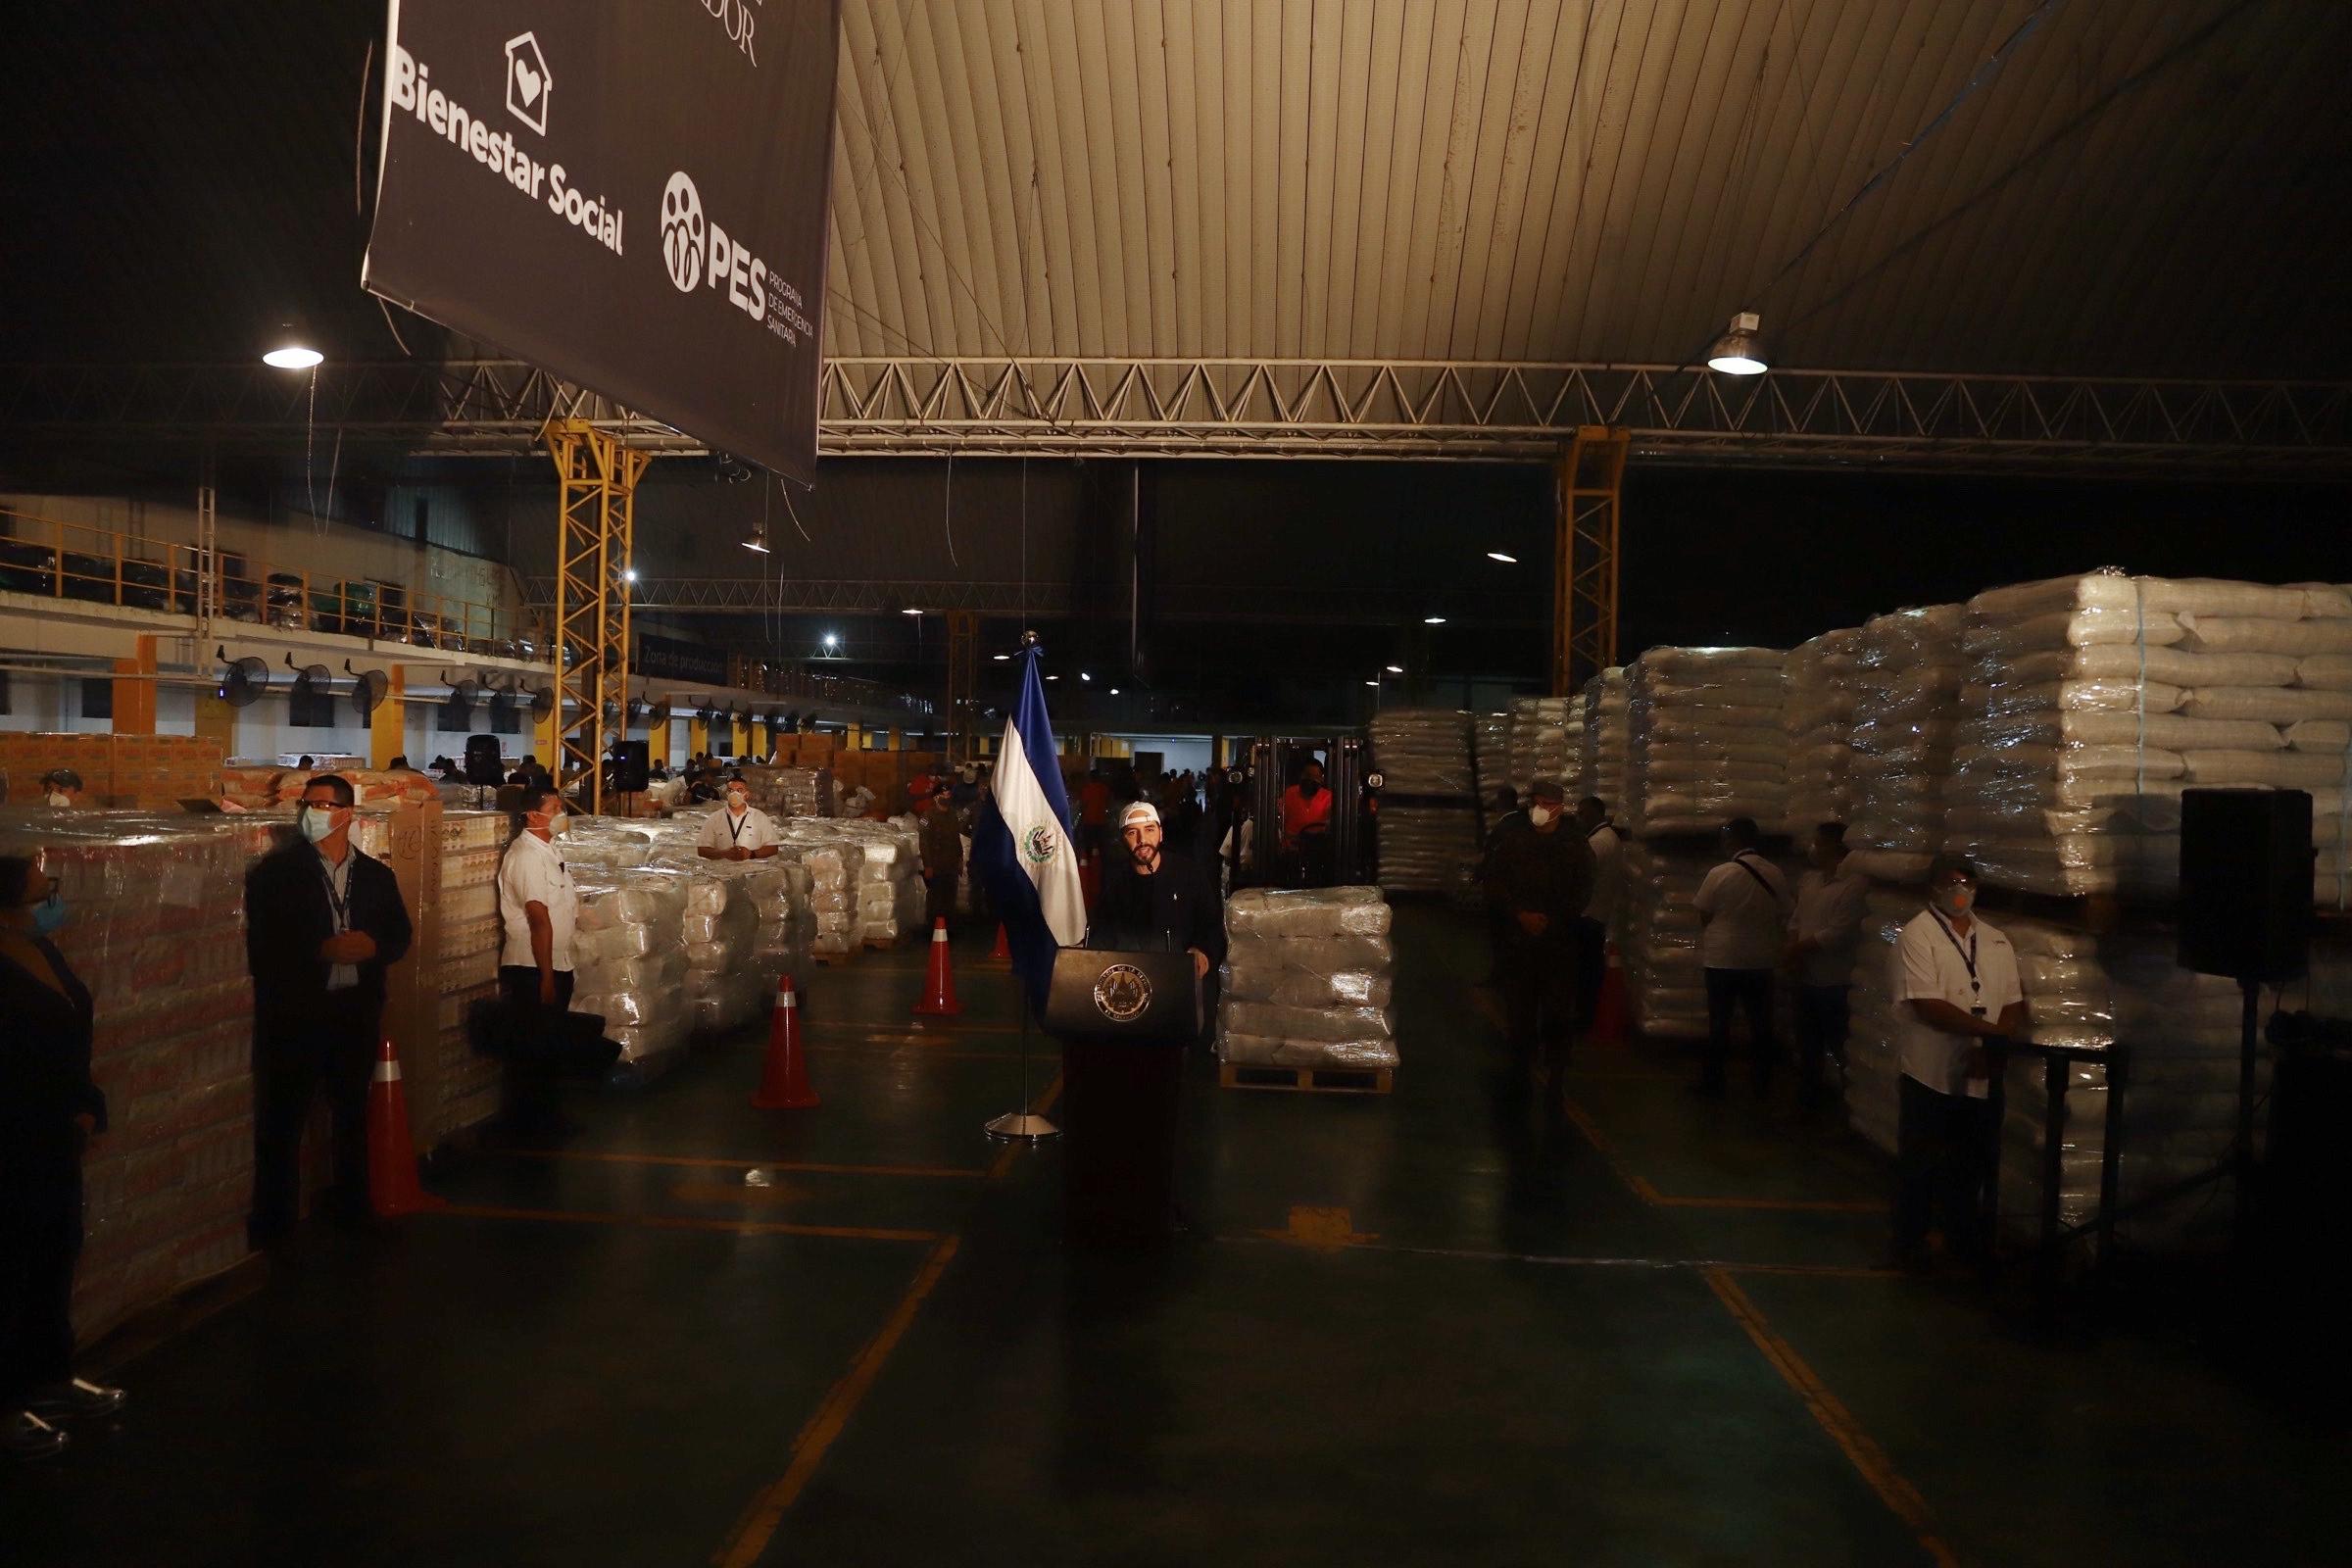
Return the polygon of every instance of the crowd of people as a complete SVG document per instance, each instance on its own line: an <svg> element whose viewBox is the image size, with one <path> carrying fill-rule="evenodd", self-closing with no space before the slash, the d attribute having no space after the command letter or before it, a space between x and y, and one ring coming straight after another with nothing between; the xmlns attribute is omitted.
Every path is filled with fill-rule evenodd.
<svg viewBox="0 0 2352 1568"><path fill-rule="evenodd" d="M1931 1229L1939 1230L1955 1257L1973 1260L1986 1244L1982 1224L1991 1172L1989 1088L2006 1045L2025 1036L2030 1016L2013 946L1976 913L1977 872L1966 858L1944 857L1929 872L1924 908L1903 926L1891 956L1901 1075L1893 1259L1904 1268L1925 1267ZM1842 1100L1854 967L1861 951L1869 882L1848 863L1843 823L1819 823L1806 846L1806 867L1793 888L1769 857L1757 822L1737 817L1720 831L1721 861L1707 872L1694 896L1709 1024L1693 1093L1713 1101L1727 1096L1735 1030L1744 1023L1755 1094L1766 1096L1782 1053L1776 1027L1776 990L1789 985L1802 1108L1813 1110ZM1623 838L1602 799L1588 796L1569 813L1560 784L1538 780L1524 808L1504 790L1487 848L1483 878L1515 1082L1564 1111L1570 1043L1592 1027L1610 938L1624 905Z"/></svg>

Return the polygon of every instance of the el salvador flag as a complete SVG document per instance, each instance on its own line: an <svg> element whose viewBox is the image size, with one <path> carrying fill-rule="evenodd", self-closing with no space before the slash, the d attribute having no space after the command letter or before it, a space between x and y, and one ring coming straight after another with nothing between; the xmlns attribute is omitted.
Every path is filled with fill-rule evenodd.
<svg viewBox="0 0 2352 1568"><path fill-rule="evenodd" d="M1015 970L1024 978L1033 1007L1043 1011L1057 950L1084 944L1087 924L1068 806L1039 669L1040 649L1033 645L1022 653L1022 681L1016 711L1006 726L994 770L990 800L975 833L973 858L1005 928Z"/></svg>

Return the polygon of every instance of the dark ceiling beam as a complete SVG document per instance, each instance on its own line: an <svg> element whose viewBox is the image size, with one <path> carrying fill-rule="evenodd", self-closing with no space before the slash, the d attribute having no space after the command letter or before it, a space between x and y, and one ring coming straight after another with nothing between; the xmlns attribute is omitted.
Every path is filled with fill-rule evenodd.
<svg viewBox="0 0 2352 1568"><path fill-rule="evenodd" d="M2352 473L2352 383L2213 382L1788 369L1743 379L1674 367L1482 362L838 359L820 372L820 450L831 456L1004 455L1518 461L1544 458L1580 425L1626 426L1642 463L1872 470L2322 478ZM0 425L23 441L126 439L208 443L219 449L284 449L334 436L419 453L505 455L533 452L550 417L585 417L651 451L703 454L702 442L514 361L325 365L313 375L247 365L0 366Z"/></svg>
<svg viewBox="0 0 2352 1568"><path fill-rule="evenodd" d="M873 614L965 611L1002 618L1066 619L1095 608L1072 585L1002 581L805 579L723 577L646 577L635 584L632 612L677 615ZM1371 591L1262 584L1223 586L1168 586L1161 590L1152 612L1156 620L1239 624L1319 624L1337 626L1389 626L1421 622L1428 614L1443 613L1449 624L1489 627L1548 626L1549 599L1539 592L1414 590ZM553 578L525 578L525 598L534 605L553 605ZM1123 613L1123 600L1106 607Z"/></svg>

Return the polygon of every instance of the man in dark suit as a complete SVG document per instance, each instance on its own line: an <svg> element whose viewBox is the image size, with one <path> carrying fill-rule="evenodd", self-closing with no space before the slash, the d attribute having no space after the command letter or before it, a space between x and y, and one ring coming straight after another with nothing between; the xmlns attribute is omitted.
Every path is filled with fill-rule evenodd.
<svg viewBox="0 0 2352 1568"><path fill-rule="evenodd" d="M407 955L413 931L393 871L350 844L355 795L349 780L331 773L308 780L297 818L301 837L256 862L246 876L247 956L255 986L256 1173L251 1232L257 1246L270 1244L290 1230L298 1208L300 1136L313 1097L323 1086L333 1117L335 1182L328 1207L338 1220L364 1222L368 1212L365 1103L380 1038L386 969Z"/></svg>

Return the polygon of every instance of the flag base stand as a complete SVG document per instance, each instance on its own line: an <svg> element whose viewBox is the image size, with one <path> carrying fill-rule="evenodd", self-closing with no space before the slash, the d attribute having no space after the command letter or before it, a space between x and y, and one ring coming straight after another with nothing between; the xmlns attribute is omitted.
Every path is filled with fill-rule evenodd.
<svg viewBox="0 0 2352 1568"><path fill-rule="evenodd" d="M990 1138L1002 1141L1020 1141L1034 1143L1060 1137L1063 1131L1047 1117L1022 1110L1002 1115L986 1123L985 1130Z"/></svg>

